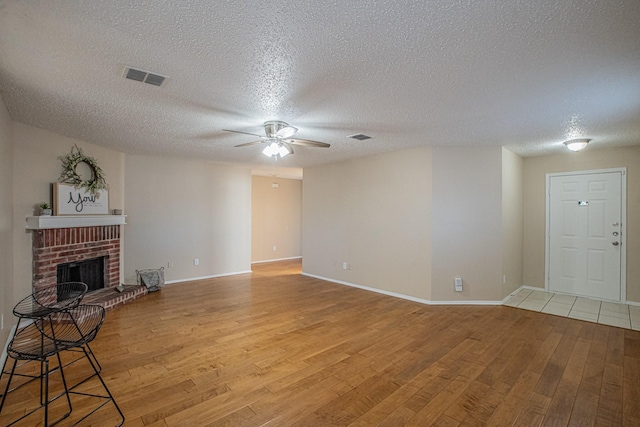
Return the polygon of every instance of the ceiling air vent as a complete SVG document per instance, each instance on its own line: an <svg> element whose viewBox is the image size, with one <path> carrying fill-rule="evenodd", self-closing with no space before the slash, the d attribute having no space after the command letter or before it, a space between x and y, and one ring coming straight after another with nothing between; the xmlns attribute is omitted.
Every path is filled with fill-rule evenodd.
<svg viewBox="0 0 640 427"><path fill-rule="evenodd" d="M157 86L161 86L168 77L142 70L126 66L124 70L124 77L128 79L146 83Z"/></svg>
<svg viewBox="0 0 640 427"><path fill-rule="evenodd" d="M355 140L360 140L360 141L372 138L372 137L369 136L361 133L356 133L358 134L349 135L348 138L357 139Z"/></svg>

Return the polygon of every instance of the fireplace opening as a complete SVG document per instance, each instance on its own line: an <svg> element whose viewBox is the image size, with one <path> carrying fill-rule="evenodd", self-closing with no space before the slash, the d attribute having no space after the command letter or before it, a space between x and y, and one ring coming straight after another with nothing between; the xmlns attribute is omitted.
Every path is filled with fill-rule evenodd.
<svg viewBox="0 0 640 427"><path fill-rule="evenodd" d="M96 258L61 264L57 265L57 283L74 282L82 282L87 285L88 291L92 291L104 288L105 280L105 272L104 268L105 260L105 256Z"/></svg>

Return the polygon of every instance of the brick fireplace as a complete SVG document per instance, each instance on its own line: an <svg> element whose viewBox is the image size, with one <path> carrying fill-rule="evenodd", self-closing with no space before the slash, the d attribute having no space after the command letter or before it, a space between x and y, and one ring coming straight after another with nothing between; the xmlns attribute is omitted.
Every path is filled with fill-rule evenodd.
<svg viewBox="0 0 640 427"><path fill-rule="evenodd" d="M55 286L58 281L58 266L66 264L79 264L83 261L100 260L103 272L102 288L88 292L82 301L83 304L98 304L110 309L144 295L148 292L146 286L132 285L125 285L119 289L121 264L120 256L121 240L121 226L126 224L124 215L100 215L78 216L71 215L67 216L43 216L27 217L26 228L32 231L33 278L34 291L50 286ZM92 269L92 274L97 274Z"/></svg>
<svg viewBox="0 0 640 427"><path fill-rule="evenodd" d="M63 228L54 228L34 230L33 235L33 286L35 291L50 286L57 285L57 269L60 264L70 263L97 258L104 257L104 288L113 288L119 285L120 277L120 225L101 225L97 226Z"/></svg>

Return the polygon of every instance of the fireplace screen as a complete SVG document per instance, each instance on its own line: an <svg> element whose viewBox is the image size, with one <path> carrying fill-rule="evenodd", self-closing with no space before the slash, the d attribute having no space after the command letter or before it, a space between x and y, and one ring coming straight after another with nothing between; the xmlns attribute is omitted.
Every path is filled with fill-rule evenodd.
<svg viewBox="0 0 640 427"><path fill-rule="evenodd" d="M104 257L96 258L57 265L57 283L72 282L82 282L86 284L88 288L88 291L98 290L104 288L104 278L105 274L104 267Z"/></svg>

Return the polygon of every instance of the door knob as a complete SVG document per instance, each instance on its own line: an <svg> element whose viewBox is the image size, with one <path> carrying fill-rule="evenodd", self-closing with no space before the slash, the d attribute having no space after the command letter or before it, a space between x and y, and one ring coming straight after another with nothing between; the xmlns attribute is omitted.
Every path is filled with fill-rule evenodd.
<svg viewBox="0 0 640 427"><path fill-rule="evenodd" d="M619 242L618 241L614 241L613 243L612 241L612 245L617 246L619 245Z"/></svg>

